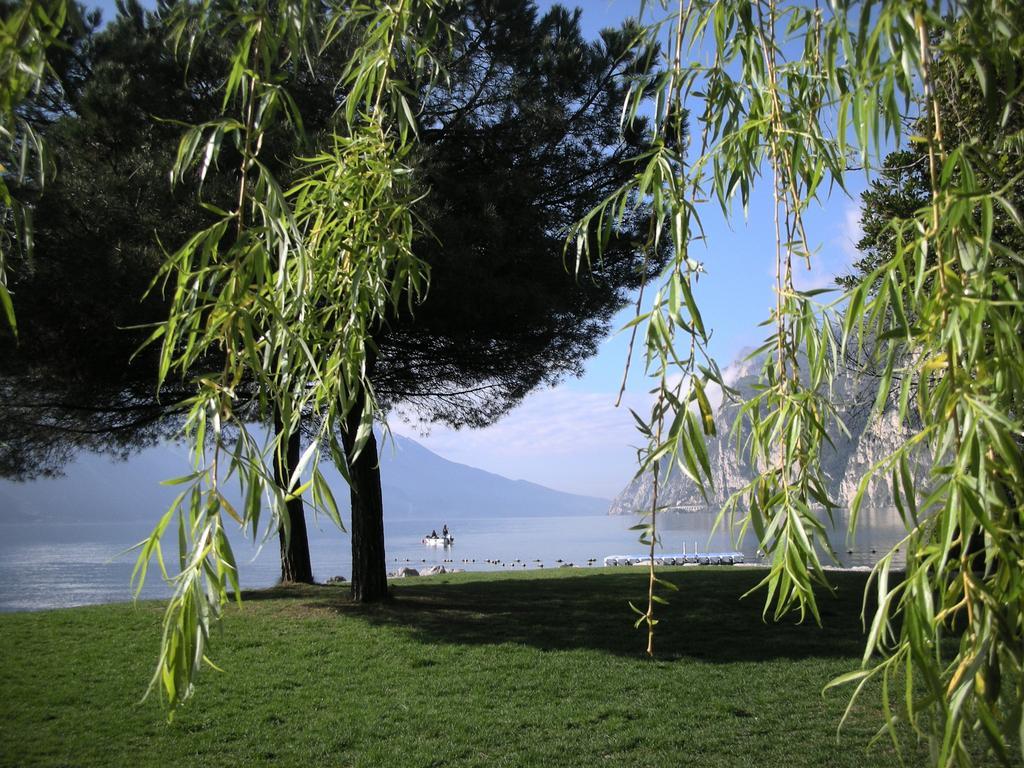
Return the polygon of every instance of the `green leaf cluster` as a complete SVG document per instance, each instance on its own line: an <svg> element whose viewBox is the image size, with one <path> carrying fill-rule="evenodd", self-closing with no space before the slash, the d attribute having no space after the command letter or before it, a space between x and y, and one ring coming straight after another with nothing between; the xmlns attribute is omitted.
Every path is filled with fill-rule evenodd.
<svg viewBox="0 0 1024 768"><path fill-rule="evenodd" d="M192 445L194 472L181 479L187 488L141 548L136 583L140 587L151 555L163 562L159 543L174 516L178 518L179 567L164 622L164 637L154 681L174 707L189 696L229 589L239 596L235 563L223 531L225 513L257 537L264 507L268 508L267 533L288 532L287 501L307 491L314 507L341 525L336 502L317 465L325 446L343 473L370 436L375 410L367 360L373 354L371 334L404 303L413 304L425 293L428 272L411 251L416 228L410 168L404 163L414 132L398 71L428 72L432 63L419 37L435 35L438 7L429 2L323 7L303 0L257 0L251 3L192 2L177 6L169 20L171 44L187 53L211 39L229 46L221 116L184 130L171 176L175 184L190 183L214 219L169 255L156 285L170 294L169 318L154 330L148 343L160 341L159 385L173 375L192 377L195 394L182 404L187 410L185 433ZM350 47L351 60L338 85L342 97L334 130L315 154L298 154L306 142L301 113L283 84L290 69L315 66L318 55L340 43ZM238 159L235 203L227 209L203 198L203 183L229 143ZM285 128L299 166L293 183L283 186L262 153L270 130ZM316 431L283 488L275 482L273 470L305 416ZM261 419L273 417L279 426L274 437L260 444L237 413L242 391L252 392ZM345 418L359 402L362 416L347 451L336 436L348 430ZM240 483L244 505L236 511L220 489L234 478ZM210 359L220 362L217 370L203 368Z"/></svg>
<svg viewBox="0 0 1024 768"><path fill-rule="evenodd" d="M30 253L32 249L31 210L23 204L21 188L31 184L40 189L54 169L44 143L32 125L18 113L18 109L29 96L40 89L48 73L47 52L59 39L68 19L69 6L66 0L27 0L3 7L0 22L0 307L3 317L15 334L17 329L14 307L7 283L6 266L13 248Z"/></svg>
<svg viewBox="0 0 1024 768"><path fill-rule="evenodd" d="M644 87L658 87L655 133L663 142L636 161L643 171L581 222L573 236L581 259L613 229L632 199L649 199L673 232L674 254L649 313L638 312L636 323L646 325L648 370L659 383L651 419L636 418L648 446L640 452L640 470L653 472L656 491L663 458L684 456L680 469L701 489L711 475L700 466L699 431L675 426L691 423L692 400L666 388L666 362L681 368L687 391L695 391L693 361L708 339L687 287L696 274L686 249L699 234L699 206L715 200L728 219L737 195L744 211L756 188L769 188L775 207L776 307L767 319L760 387L738 408L735 442L758 475L721 510L745 531L752 528L771 564L761 585L776 620L795 610L821 620L813 585L829 584L819 552L829 552L820 515L835 506L828 497L819 459L833 432L844 429L830 400L830 384L840 360L854 360L880 371L876 413L891 405L915 434L864 477L853 505L852 526L871 476L884 473L907 527L905 577L894 576L896 549L882 558L873 574L878 606L871 616L862 669L834 682L863 685L879 675L887 729L899 750L896 726L902 721L930 741L935 765L970 765L967 742L980 731L996 757L1009 765L1024 742L1024 624L1021 613L1024 557L1022 381L1021 220L1017 207L1019 143L1024 27L1018 4L1004 2L834 1L826 7L772 0L687 0L645 29L675 40L675 52L657 83L639 85L623 110L626 121L637 112L636 95ZM794 287L794 266L816 258L802 221L809 206L823 203L856 163L871 176L883 148L908 140L916 147L918 203L905 206L872 233L883 246L846 285L849 293L832 301ZM999 141L985 141L955 101L940 102L939 87L962 91L981 93ZM701 145L680 141L687 111ZM656 495L644 541L656 542ZM653 556L647 611L640 614L653 627ZM665 311L664 297L676 293L682 316ZM661 226L654 226L647 248L661 238ZM913 467L931 465L923 483ZM719 381L708 364L704 381ZM908 123L921 135L905 136Z"/></svg>

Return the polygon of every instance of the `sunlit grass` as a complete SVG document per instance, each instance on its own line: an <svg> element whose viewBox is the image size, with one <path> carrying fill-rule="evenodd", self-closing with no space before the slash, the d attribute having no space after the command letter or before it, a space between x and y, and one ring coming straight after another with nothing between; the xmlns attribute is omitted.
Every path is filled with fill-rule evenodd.
<svg viewBox="0 0 1024 768"><path fill-rule="evenodd" d="M669 570L680 591L662 611L654 662L642 656L646 637L634 629L626 599L642 599L647 581L642 569L572 570L510 574L468 574L396 581L392 604L369 608L349 604L344 587L290 588L251 593L241 610L230 609L215 654L225 673L205 672L196 696L169 723L155 699L139 704L159 648L160 605L110 606L0 616L0 652L4 672L0 705L0 765L183 765L482 766L683 766L893 766L896 758L887 740L868 747L881 718L876 695L866 695L837 739L836 726L847 701L845 693L821 694L828 680L857 666L863 643L859 615L864 574L837 574L838 598L821 597L825 626L762 623L759 598L739 599L763 574L753 570ZM909 740L911 765L926 765L926 755Z"/></svg>

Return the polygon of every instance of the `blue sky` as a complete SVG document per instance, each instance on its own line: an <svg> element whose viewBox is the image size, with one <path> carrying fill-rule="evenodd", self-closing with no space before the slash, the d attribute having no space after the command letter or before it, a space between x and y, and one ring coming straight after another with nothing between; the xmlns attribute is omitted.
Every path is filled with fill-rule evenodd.
<svg viewBox="0 0 1024 768"><path fill-rule="evenodd" d="M620 491L633 476L637 439L627 407L643 412L650 406L649 387L635 366L622 408L613 407L626 359L627 336L619 333L603 341L598 355L587 362L584 376L529 395L520 407L487 429L455 431L435 426L428 430L392 419L393 431L411 436L446 458L517 479L521 478L561 490L611 498ZM727 224L716 204L707 205L702 213L708 246L698 245L691 256L703 262L707 271L696 290L706 325L713 329L711 352L723 368L743 351L761 341L762 331L756 325L767 317L774 302L774 235L770 190L764 185L752 202L745 222L740 215ZM800 287L827 286L834 275L845 272L854 257L853 243L859 238L857 201L837 191L825 206L808 213L809 236L819 247L812 272L799 274ZM604 26L615 25L638 9L638 0L591 0L582 3L584 29L591 38ZM114 13L112 1L99 3L107 19ZM633 309L624 310L617 319L618 328L632 316ZM173 461L169 461L167 476L180 474ZM88 457L77 464L89 467Z"/></svg>
<svg viewBox="0 0 1024 768"><path fill-rule="evenodd" d="M530 395L521 406L488 429L458 432L434 426L426 438L407 425L393 422L392 429L414 437L445 457L512 477L519 477L563 490L612 497L632 478L636 457L634 446L640 442L627 407L642 413L650 407L649 385L634 366L622 407L613 407L626 360L628 335L621 333L604 340L598 355L587 362L585 376ZM763 338L759 326L774 305L774 226L770 188L766 185L756 194L745 221L741 214L726 222L716 202L705 206L701 214L707 235L706 247L698 243L691 257L703 262L707 271L698 285L697 296L706 325L713 329L710 351L723 368ZM845 273L855 256L854 244L859 238L858 187L853 187L852 198L838 190L825 206L808 213L809 237L819 248L809 273L803 267L797 277L798 288L827 287L835 275ZM576 4L584 10L582 20L587 37L595 37L602 27L616 25L638 10L638 0L592 0ZM636 310L628 308L617 317L615 328L621 328ZM540 2L542 10L552 4Z"/></svg>

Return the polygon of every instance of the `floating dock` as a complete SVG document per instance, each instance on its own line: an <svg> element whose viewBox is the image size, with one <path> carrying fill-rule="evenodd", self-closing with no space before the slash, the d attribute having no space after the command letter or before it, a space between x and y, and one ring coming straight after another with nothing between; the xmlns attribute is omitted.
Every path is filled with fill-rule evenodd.
<svg viewBox="0 0 1024 768"><path fill-rule="evenodd" d="M733 551L729 552L702 552L658 555L654 559L654 565L730 565L741 564L745 562L745 557L742 552ZM604 558L604 566L614 566L649 565L651 559L649 555L612 555Z"/></svg>

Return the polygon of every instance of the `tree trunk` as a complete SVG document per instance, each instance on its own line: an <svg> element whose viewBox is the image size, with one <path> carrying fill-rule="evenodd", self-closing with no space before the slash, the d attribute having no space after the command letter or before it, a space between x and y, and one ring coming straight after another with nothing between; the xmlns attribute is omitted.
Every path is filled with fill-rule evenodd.
<svg viewBox="0 0 1024 768"><path fill-rule="evenodd" d="M366 405L366 392L361 392L346 419L346 430L343 439L350 474L352 573L351 586L352 600L367 604L388 599L383 520L383 507L377 445L372 431L356 460L352 459L356 435Z"/></svg>
<svg viewBox="0 0 1024 768"><path fill-rule="evenodd" d="M286 511L290 525L290 535L286 535L283 525L279 530L281 567L281 583L314 583L312 571L303 501L300 496L287 502ZM285 454L277 453L274 461L275 481L281 489L287 489L290 476L300 457L300 431L287 435L287 448ZM281 437L285 428L277 412L275 410L275 435Z"/></svg>

